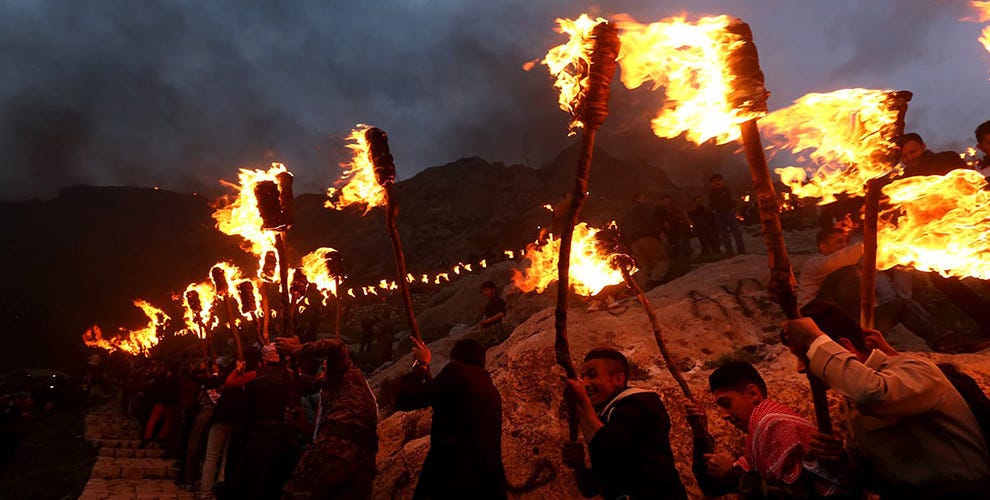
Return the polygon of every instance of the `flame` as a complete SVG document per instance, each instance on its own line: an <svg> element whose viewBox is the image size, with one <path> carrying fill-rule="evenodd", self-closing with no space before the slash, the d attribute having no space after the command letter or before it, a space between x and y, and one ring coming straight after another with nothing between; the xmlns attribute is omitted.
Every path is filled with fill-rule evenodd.
<svg viewBox="0 0 990 500"><path fill-rule="evenodd" d="M260 280L252 279L243 279L232 285L232 294L236 300L238 312L243 311L244 306L238 287L241 283L246 282L251 283L251 291L254 297L254 309L243 314L251 314L259 318L263 313L261 309L262 299L260 288Z"/></svg>
<svg viewBox="0 0 990 500"><path fill-rule="evenodd" d="M223 205L213 212L212 216L216 222L217 229L228 235L241 237L245 242L241 248L263 259L266 252L275 250L275 232L262 230L263 221L257 207L257 200L254 193L254 188L257 183L263 181L270 181L277 182L277 175L288 171L284 165L279 163L273 163L268 170L258 170L240 169L238 177L240 183L236 184L221 180L222 184L236 191L236 197L226 196L219 201ZM261 266L264 262L259 262L259 274Z"/></svg>
<svg viewBox="0 0 990 500"><path fill-rule="evenodd" d="M589 71L594 44L591 33L598 24L608 22L602 18L591 19L587 14L583 14L575 20L564 18L556 18L557 26L554 31L570 35L569 40L565 43L550 49L541 63L547 66L549 74L557 79L553 85L559 89L559 107L572 115L572 120L569 125L569 135L574 134L578 128L585 126L579 118L581 104L587 92L589 84ZM524 66L524 70L532 69L532 65Z"/></svg>
<svg viewBox="0 0 990 500"><path fill-rule="evenodd" d="M327 191L328 199L324 206L331 209L340 210L350 205L364 206L364 214L368 213L372 208L385 205L385 191L377 182L369 152L369 145L364 134L371 127L363 124L358 124L347 139L350 143L346 146L353 151L352 163L340 165L344 171L339 179Z"/></svg>
<svg viewBox="0 0 990 500"><path fill-rule="evenodd" d="M104 349L110 352L120 350L134 355L145 354L159 342L158 332L171 318L160 309L141 299L134 299L133 304L142 310L148 319L148 323L145 327L135 330L120 329L121 334L113 338L103 338L101 328L96 325L86 331L82 337L86 346Z"/></svg>
<svg viewBox="0 0 990 500"><path fill-rule="evenodd" d="M621 272L609 266L610 256L602 254L597 248L595 234L599 231L583 222L574 227L569 272L572 289L578 294L588 296L596 294L606 286L617 284L624 281ZM530 267L522 271L513 270L513 280L516 286L524 292L535 291L540 294L553 282L557 281L557 270L560 241L551 237L545 245L530 244L527 248L524 257L530 261Z"/></svg>
<svg viewBox="0 0 990 500"><path fill-rule="evenodd" d="M195 332L198 337L203 338L206 333L201 330L200 326L211 327L211 321L213 305L215 298L215 290L212 284L208 280L200 283L192 283L187 286L182 296L184 308L184 320L189 332ZM189 302L187 294L191 291L195 291L199 296L202 309L198 315L193 310Z"/></svg>
<svg viewBox="0 0 990 500"><path fill-rule="evenodd" d="M321 247L302 257L301 262L303 273L311 283L315 285L320 291L324 298L323 305L326 305L330 296L337 296L337 277L331 274L327 267L327 259L329 254L338 252L334 248Z"/></svg>
<svg viewBox="0 0 990 500"><path fill-rule="evenodd" d="M662 138L675 138L686 132L688 140L698 144L714 138L719 145L738 139L740 132L738 125L764 115L763 111L734 108L729 101L729 96L738 89L733 88L735 77L729 69L733 51L746 42L740 36L725 30L734 20L727 16L705 17L693 22L686 21L685 17L673 17L647 25L640 24L628 15L619 15L613 20L620 31L621 48L618 58L623 84L630 89L635 89L648 82L653 90L663 87L666 91L663 106L651 123L655 135Z"/></svg>
<svg viewBox="0 0 990 500"><path fill-rule="evenodd" d="M965 21L980 22L985 22L990 21L990 1L985 0L983 1L975 0L970 2L970 6L974 8L978 16L964 18ZM989 53L990 51L990 26L986 26L983 30L978 40Z"/></svg>
<svg viewBox="0 0 990 500"><path fill-rule="evenodd" d="M789 186L794 195L804 198L822 198L821 204L833 202L836 194L864 195L866 181L883 176L892 170L891 156L895 150L894 137L883 132L896 129L898 110L888 104L887 97L891 91L855 88L838 90L827 94L811 93L800 98L791 106L772 112L760 121L763 131L775 148L801 155L799 163L812 163L804 168L793 166L775 169L784 184ZM809 174L811 181L805 181Z"/></svg>
<svg viewBox="0 0 990 500"><path fill-rule="evenodd" d="M987 181L978 171L959 169L942 176L923 176L900 179L883 188L883 193L890 197L891 208L881 213L878 228L877 269L883 269L902 264L923 271L934 271L946 276L990 278L990 193L987 189Z"/></svg>

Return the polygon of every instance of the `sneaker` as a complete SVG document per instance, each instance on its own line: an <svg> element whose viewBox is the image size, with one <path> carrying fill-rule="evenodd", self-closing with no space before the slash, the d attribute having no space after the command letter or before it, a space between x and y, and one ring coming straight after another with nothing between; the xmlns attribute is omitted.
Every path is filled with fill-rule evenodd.
<svg viewBox="0 0 990 500"><path fill-rule="evenodd" d="M600 310L601 309L600 302L597 300L593 300L590 304L587 309L587 312L596 312Z"/></svg>
<svg viewBox="0 0 990 500"><path fill-rule="evenodd" d="M606 306L610 309L615 309L621 307L621 306L615 299L610 296L606 296Z"/></svg>

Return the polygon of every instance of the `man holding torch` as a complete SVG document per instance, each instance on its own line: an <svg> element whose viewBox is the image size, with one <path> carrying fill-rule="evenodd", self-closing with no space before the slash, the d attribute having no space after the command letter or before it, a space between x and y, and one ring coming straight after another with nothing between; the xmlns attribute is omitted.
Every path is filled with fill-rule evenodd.
<svg viewBox="0 0 990 500"><path fill-rule="evenodd" d="M795 353L807 356L809 370L846 399L844 409L848 434L846 448L854 462L869 468L867 487L880 493L882 498L972 498L984 496L990 483L990 460L982 431L968 404L936 365L927 359L910 355L894 355L877 331L862 331L858 323L833 307L820 305L805 309L808 317L785 321L781 335L783 342Z"/></svg>
<svg viewBox="0 0 990 500"><path fill-rule="evenodd" d="M317 416L317 431L313 441L307 448L283 491L283 499L370 499L375 472L375 458L378 448L377 422L378 416L377 403L363 374L350 358L346 344L337 339L323 339L302 344L297 337L277 338L275 343L278 353L293 356L325 358L327 369L321 395L321 414Z"/></svg>
<svg viewBox="0 0 990 500"><path fill-rule="evenodd" d="M827 436L818 434L814 425L791 409L769 398L766 383L754 366L742 361L734 361L719 366L709 377L710 389L723 418L747 434L745 454L737 459L727 454L705 454L704 467L695 467L694 473L703 491L710 496L739 492L747 497L758 492L767 492L766 497L822 497L837 498L848 493L843 487L846 466L840 462L841 445ZM698 418L707 426L707 416L702 408L689 400L686 404L688 416Z"/></svg>
<svg viewBox="0 0 990 500"><path fill-rule="evenodd" d="M567 443L563 450L565 464L574 469L581 492L586 498L600 493L605 499L688 498L675 466L669 439L670 419L662 402L656 392L627 386L629 367L628 359L616 349L602 347L591 350L585 357L579 380L567 378L568 396L575 404L581 430L590 451L591 469L585 467L584 452L581 443Z"/></svg>

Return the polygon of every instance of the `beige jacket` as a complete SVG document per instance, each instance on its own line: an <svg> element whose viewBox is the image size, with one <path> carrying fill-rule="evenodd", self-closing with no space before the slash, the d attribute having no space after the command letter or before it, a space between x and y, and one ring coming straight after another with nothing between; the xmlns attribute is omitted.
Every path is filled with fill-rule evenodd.
<svg viewBox="0 0 990 500"><path fill-rule="evenodd" d="M838 344L828 339L822 342L816 341L809 350L810 370L828 385L846 398L845 410L849 434L846 446L854 457L864 462L881 487L897 488L990 478L990 459L980 427L967 404L935 364L927 360L909 355L888 357L875 349L864 364Z"/></svg>

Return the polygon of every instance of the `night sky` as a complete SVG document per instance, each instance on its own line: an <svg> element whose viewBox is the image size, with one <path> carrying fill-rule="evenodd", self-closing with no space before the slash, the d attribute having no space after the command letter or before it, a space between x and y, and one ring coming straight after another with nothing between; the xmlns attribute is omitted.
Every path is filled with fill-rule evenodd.
<svg viewBox="0 0 990 500"><path fill-rule="evenodd" d="M297 175L297 192L322 192L337 176L344 138L356 123L370 123L388 131L401 178L467 156L535 166L549 160L572 140L566 137L567 116L557 109L555 91L543 68L525 73L520 66L564 40L552 31L555 17L574 17L587 11L605 16L625 12L646 23L684 12L693 17L727 13L751 24L771 95L770 110L782 107L804 94L853 87L913 90L907 128L921 133L933 149L962 149L972 144L975 125L990 118L990 55L976 42L983 25L960 20L972 14L965 0L832 0L828 1L772 0L612 1L597 9L592 2L565 0L428 1L424 0L325 1L0 0L0 201L52 197L63 187L79 184L153 186L184 191L217 192L219 178L235 179L236 168L282 161ZM607 121L603 129L638 126ZM626 92L617 81L612 93Z"/></svg>

